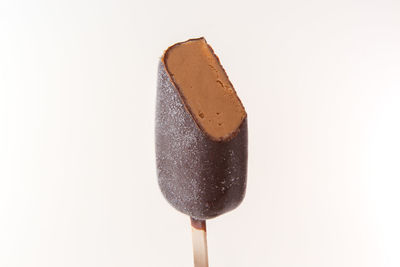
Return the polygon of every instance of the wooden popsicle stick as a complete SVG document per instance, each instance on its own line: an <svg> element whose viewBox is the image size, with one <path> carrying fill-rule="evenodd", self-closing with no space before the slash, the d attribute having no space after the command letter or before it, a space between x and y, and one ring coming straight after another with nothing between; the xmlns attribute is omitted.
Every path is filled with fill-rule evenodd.
<svg viewBox="0 0 400 267"><path fill-rule="evenodd" d="M193 247L194 265L196 267L208 267L208 257L207 242L206 225L206 221L204 220L198 220L191 218L192 238Z"/></svg>

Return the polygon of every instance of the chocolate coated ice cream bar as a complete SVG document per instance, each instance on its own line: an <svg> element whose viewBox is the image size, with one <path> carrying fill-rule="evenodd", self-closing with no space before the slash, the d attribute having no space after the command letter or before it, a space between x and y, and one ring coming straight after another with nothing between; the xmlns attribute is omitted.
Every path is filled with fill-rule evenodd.
<svg viewBox="0 0 400 267"><path fill-rule="evenodd" d="M217 216L236 208L244 198L246 186L247 160L247 114L218 58L203 37L176 44L167 49L159 62L156 110L156 157L158 180L161 191L170 204L180 211L197 220L206 220Z"/></svg>

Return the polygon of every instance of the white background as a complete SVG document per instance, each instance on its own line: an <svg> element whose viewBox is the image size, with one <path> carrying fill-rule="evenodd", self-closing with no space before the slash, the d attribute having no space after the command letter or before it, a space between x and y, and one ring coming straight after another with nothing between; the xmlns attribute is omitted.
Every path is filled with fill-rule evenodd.
<svg viewBox="0 0 400 267"><path fill-rule="evenodd" d="M157 63L164 50L173 43L204 35L219 56L248 112L249 130L249 157L248 188L245 200L236 210L208 222L210 266L337 267L400 267L400 61L400 1L294 1L134 1L4 1L0 1L0 267L29 267L192 266L192 257L189 218L173 209L163 198L158 188L155 167L154 138L154 121Z"/></svg>

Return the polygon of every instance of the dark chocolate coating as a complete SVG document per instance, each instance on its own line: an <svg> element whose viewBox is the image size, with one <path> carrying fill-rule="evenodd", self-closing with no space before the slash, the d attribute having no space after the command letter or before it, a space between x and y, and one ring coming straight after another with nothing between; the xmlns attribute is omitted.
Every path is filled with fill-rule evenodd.
<svg viewBox="0 0 400 267"><path fill-rule="evenodd" d="M247 116L238 129L229 140L221 141L213 141L201 130L184 104L178 90L166 70L164 63L160 61L158 72L157 98L156 105L156 159L158 180L160 188L167 201L178 210L198 220L204 220L218 216L235 208L240 204L245 195L247 170Z"/></svg>

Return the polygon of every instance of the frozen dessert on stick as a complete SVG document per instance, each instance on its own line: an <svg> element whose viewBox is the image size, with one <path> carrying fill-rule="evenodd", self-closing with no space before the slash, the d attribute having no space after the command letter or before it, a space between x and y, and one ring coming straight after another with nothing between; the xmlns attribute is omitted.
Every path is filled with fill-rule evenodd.
<svg viewBox="0 0 400 267"><path fill-rule="evenodd" d="M178 210L186 214L192 218L192 229L203 231L205 240L205 220L216 217L237 207L244 198L246 185L247 163L247 114L218 58L204 38L198 38L175 44L166 50L159 63L157 92L156 115L156 157L158 181L162 193L169 203Z"/></svg>

